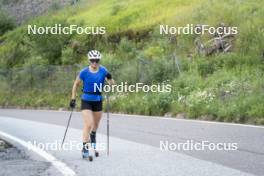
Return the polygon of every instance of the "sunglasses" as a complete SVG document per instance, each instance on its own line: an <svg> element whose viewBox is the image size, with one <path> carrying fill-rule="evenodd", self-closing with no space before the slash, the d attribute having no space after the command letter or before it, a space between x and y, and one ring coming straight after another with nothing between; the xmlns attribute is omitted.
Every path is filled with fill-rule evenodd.
<svg viewBox="0 0 264 176"><path fill-rule="evenodd" d="M93 63L99 63L99 59L90 59L90 62Z"/></svg>

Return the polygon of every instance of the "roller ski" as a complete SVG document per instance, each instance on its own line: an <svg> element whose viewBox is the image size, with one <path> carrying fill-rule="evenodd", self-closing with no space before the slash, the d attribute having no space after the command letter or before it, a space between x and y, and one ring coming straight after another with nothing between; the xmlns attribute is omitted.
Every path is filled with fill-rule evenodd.
<svg viewBox="0 0 264 176"><path fill-rule="evenodd" d="M91 144L94 151L94 153L95 157L99 157L99 153L96 149L96 132L92 131L90 134Z"/></svg>
<svg viewBox="0 0 264 176"><path fill-rule="evenodd" d="M88 159L89 161L93 161L93 156L92 156L88 153L90 152L89 149L88 143L83 143L82 156L83 159Z"/></svg>

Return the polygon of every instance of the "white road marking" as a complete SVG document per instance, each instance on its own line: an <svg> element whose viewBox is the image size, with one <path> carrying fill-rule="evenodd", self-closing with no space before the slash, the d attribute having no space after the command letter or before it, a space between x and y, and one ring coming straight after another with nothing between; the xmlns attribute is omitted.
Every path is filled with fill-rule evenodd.
<svg viewBox="0 0 264 176"><path fill-rule="evenodd" d="M27 148L28 148L42 157L52 164L63 176L75 176L76 174L73 170L69 168L66 164L55 158L55 157L41 149L16 137L4 132L0 131L0 136L2 136L12 140L18 143Z"/></svg>
<svg viewBox="0 0 264 176"><path fill-rule="evenodd" d="M231 123L223 122L211 121L188 119L181 119L170 117L154 116L140 115L124 114L114 113L110 113L111 115L115 115L131 117L142 118L151 118L163 120L174 120L179 121L203 123L219 125L236 126L242 127L259 128L264 129L264 126L258 125L260 126L256 125L243 124L235 123ZM65 113L70 111L66 111L46 110L36 110L38 111L55 112L59 113L61 112ZM78 113L80 113L81 112L75 111L73 112ZM27 110L31 110L33 109L24 109ZM34 111L34 109L32 110ZM106 114L105 112L104 114Z"/></svg>
<svg viewBox="0 0 264 176"><path fill-rule="evenodd" d="M172 118L168 117L154 116L138 115L126 114L120 114L112 113L110 114L116 115L132 117L147 118L153 118L163 120L173 120L180 121L191 122L204 123L220 125L225 125L246 127L257 128L264 128L264 126L251 125L247 124L231 123L224 122L208 121L202 120L186 119L181 119L170 117Z"/></svg>

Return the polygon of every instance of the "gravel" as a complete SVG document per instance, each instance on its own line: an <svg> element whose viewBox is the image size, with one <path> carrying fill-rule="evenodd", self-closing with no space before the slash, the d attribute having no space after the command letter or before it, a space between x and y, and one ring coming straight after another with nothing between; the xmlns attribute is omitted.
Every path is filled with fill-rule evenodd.
<svg viewBox="0 0 264 176"><path fill-rule="evenodd" d="M0 140L0 160L1 166L0 175L3 176L7 176L18 175L18 172L20 176L30 176L28 175L36 176L40 176L49 175L47 172L50 166L50 163L31 159L26 153L27 152L18 149L5 141L1 139Z"/></svg>

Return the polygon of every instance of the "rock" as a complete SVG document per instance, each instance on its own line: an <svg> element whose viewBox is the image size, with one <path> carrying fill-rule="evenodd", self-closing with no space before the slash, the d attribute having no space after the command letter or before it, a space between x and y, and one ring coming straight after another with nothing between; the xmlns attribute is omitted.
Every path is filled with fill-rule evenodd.
<svg viewBox="0 0 264 176"><path fill-rule="evenodd" d="M185 113L178 113L176 116L177 119L186 119L187 118Z"/></svg>
<svg viewBox="0 0 264 176"><path fill-rule="evenodd" d="M7 148L7 147L6 143L2 140L0 138L0 152L5 151L3 150Z"/></svg>
<svg viewBox="0 0 264 176"><path fill-rule="evenodd" d="M5 144L5 142L1 140L0 141L0 146L4 146Z"/></svg>
<svg viewBox="0 0 264 176"><path fill-rule="evenodd" d="M59 108L58 111L66 111L68 109L64 108Z"/></svg>
<svg viewBox="0 0 264 176"><path fill-rule="evenodd" d="M7 2L7 4L2 5L2 8L8 12L10 16L11 16L16 20L17 24L21 24L31 18L35 16L38 16L49 11L56 3L60 6L63 6L71 4L73 0L62 0L58 1L48 0L21 0L17 1L13 1Z"/></svg>
<svg viewBox="0 0 264 176"><path fill-rule="evenodd" d="M168 112L164 114L164 117L172 117L172 113L170 112Z"/></svg>

